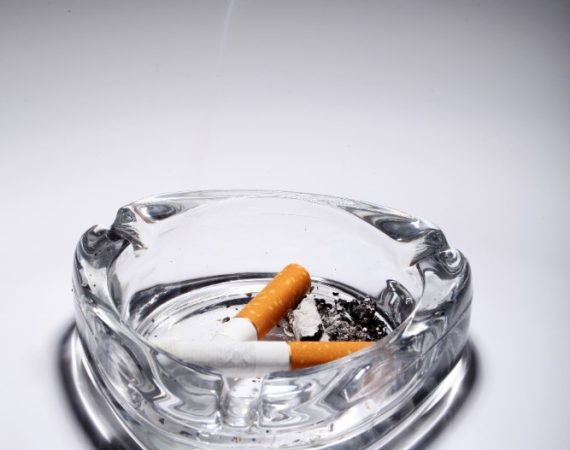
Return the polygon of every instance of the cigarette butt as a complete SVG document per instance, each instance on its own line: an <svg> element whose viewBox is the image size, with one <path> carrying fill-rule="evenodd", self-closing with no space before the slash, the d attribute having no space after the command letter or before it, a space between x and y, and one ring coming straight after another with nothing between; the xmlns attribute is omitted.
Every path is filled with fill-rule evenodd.
<svg viewBox="0 0 570 450"><path fill-rule="evenodd" d="M241 342L229 339L209 342L191 342L179 339L163 339L155 340L155 344L174 356L183 361L202 366L208 366L221 371L228 377L259 377L275 371L289 370L290 364L290 350L286 342L280 341L253 341Z"/></svg>
<svg viewBox="0 0 570 450"><path fill-rule="evenodd" d="M249 301L237 315L225 324L220 334L238 340L251 340L262 339L291 309L295 308L307 293L311 285L310 275L306 269L298 264L289 264L270 281L253 299Z"/></svg>
<svg viewBox="0 0 570 450"><path fill-rule="evenodd" d="M247 377L262 376L271 372L304 368L332 361L362 349L374 342L353 341L349 342L311 342L255 341L241 342L228 340L207 343L201 342L191 342L179 339L161 339L153 342L158 346L180 359L194 364L212 367L223 371L227 376L236 377Z"/></svg>
<svg viewBox="0 0 570 450"><path fill-rule="evenodd" d="M346 341L342 342L296 341L288 342L290 349L290 368L294 370L317 365L332 361L343 357L367 347L374 343L371 341Z"/></svg>

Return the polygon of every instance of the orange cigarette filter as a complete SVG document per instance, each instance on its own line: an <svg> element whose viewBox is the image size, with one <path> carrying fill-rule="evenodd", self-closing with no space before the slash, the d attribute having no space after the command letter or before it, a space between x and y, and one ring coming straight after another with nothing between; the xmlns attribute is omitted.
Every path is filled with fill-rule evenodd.
<svg viewBox="0 0 570 450"><path fill-rule="evenodd" d="M245 318L252 322L256 329L258 339L262 339L287 313L290 310L296 307L310 289L311 283L310 275L306 269L298 264L288 264L281 272L276 275L268 285L251 300L244 307L235 317Z"/></svg>
<svg viewBox="0 0 570 450"><path fill-rule="evenodd" d="M288 342L290 350L290 368L294 370L313 366L329 362L343 357L372 345L375 341L337 341L333 342L311 341L293 341Z"/></svg>

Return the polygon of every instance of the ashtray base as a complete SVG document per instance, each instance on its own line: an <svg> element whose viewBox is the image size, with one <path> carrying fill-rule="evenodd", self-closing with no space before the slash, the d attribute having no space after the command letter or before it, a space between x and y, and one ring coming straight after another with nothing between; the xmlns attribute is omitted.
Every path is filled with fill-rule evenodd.
<svg viewBox="0 0 570 450"><path fill-rule="evenodd" d="M66 332L61 341L59 352L60 371L65 392L72 408L83 428L96 448L104 450L151 450L142 445L123 423L96 386L92 381L84 361L85 355L75 327L71 326ZM407 449L424 447L435 438L447 422L451 420L472 390L477 378L477 359L473 344L469 341L455 366L434 390L405 418L379 439L373 441L366 436L357 436L358 441L367 443L366 449L379 449L398 448ZM351 448L349 441L339 445L333 445L328 448ZM377 435L371 428L362 434Z"/></svg>

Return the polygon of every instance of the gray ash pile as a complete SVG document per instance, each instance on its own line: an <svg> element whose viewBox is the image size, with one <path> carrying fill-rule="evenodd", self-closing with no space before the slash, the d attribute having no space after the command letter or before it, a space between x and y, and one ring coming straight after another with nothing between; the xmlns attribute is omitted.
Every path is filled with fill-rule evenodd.
<svg viewBox="0 0 570 450"><path fill-rule="evenodd" d="M281 321L280 325L286 335L294 339L300 340L341 341L364 340L369 341L381 339L388 334L389 328L384 318L376 309L372 300L366 297L345 299L339 297L337 292L333 292L333 298L323 298L316 295L309 295L299 304L297 308L289 313L285 319Z"/></svg>

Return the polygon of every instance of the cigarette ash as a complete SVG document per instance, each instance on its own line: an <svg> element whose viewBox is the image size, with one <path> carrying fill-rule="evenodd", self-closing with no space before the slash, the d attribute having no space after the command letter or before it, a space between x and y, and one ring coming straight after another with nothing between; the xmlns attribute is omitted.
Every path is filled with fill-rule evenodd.
<svg viewBox="0 0 570 450"><path fill-rule="evenodd" d="M384 318L376 309L373 301L369 298L341 298L337 292L332 292L333 298L323 298L316 295L310 294L292 311L280 322L280 326L285 334L289 337L298 340L343 341L360 340L379 340L388 334L389 329Z"/></svg>

